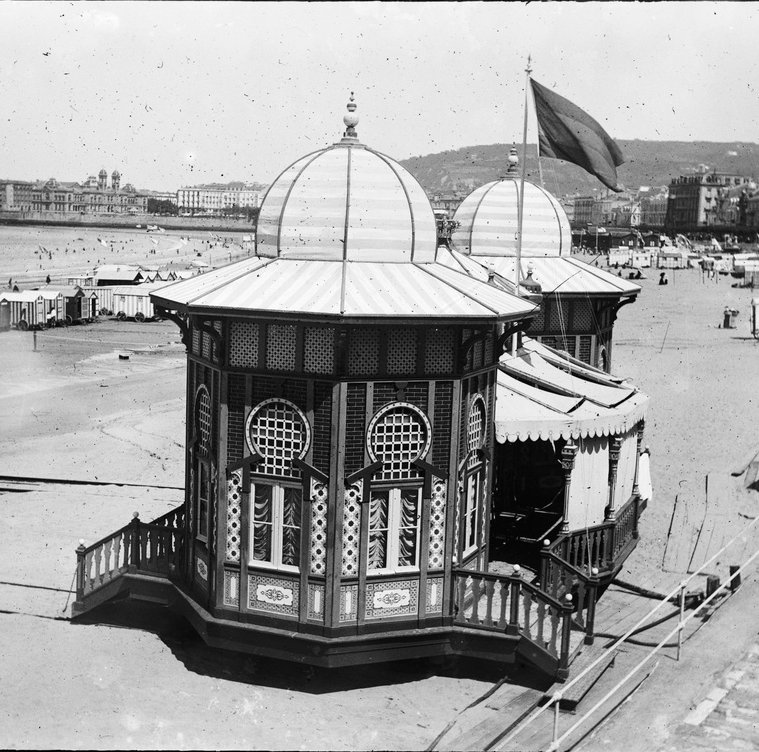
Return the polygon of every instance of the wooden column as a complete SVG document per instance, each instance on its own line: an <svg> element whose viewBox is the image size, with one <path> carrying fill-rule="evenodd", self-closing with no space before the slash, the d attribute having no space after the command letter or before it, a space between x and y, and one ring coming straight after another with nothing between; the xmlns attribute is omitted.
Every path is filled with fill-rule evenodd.
<svg viewBox="0 0 759 752"><path fill-rule="evenodd" d="M639 471L640 457L644 435L645 422L642 419L637 426L637 442L635 462L635 469L633 489L633 495L638 497L639 491Z"/></svg>
<svg viewBox="0 0 759 752"><path fill-rule="evenodd" d="M608 504L606 510L605 521L614 521L616 516L615 503L615 491L619 458L622 441L621 437L617 436L613 436L610 440L609 447L609 464L608 487Z"/></svg>
<svg viewBox="0 0 759 752"><path fill-rule="evenodd" d="M578 450L578 446L568 442L562 449L560 461L564 474L564 500L563 519L561 532L566 533L569 531L568 518L570 498L570 489L571 477L574 466L576 454Z"/></svg>

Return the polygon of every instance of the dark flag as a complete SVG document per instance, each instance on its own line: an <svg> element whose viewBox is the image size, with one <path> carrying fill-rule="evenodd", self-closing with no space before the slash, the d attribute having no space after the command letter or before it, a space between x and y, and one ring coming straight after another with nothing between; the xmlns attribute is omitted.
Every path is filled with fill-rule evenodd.
<svg viewBox="0 0 759 752"><path fill-rule="evenodd" d="M539 153L541 157L557 158L576 164L597 177L601 182L612 190L618 192L623 189L618 185L616 167L624 163L625 159L619 147L597 122L584 111L566 99L531 79L531 83L536 107L539 133Z"/></svg>

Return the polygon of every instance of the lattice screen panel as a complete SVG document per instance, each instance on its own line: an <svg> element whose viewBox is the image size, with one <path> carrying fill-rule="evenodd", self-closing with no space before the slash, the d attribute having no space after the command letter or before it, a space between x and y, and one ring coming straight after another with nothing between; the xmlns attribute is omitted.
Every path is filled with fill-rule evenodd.
<svg viewBox="0 0 759 752"><path fill-rule="evenodd" d="M365 331L351 330L349 338L348 375L377 374L379 370L379 332L375 331Z"/></svg>
<svg viewBox="0 0 759 752"><path fill-rule="evenodd" d="M246 433L250 449L264 458L256 467L256 472L270 475L300 477L300 471L291 464L294 458L302 458L307 452L310 441L310 428L304 414L291 402L277 398L272 398L263 401L251 411L248 421Z"/></svg>
<svg viewBox="0 0 759 752"><path fill-rule="evenodd" d="M368 429L368 450L373 461L382 461L383 465L376 477L383 480L418 478L421 473L410 463L427 455L431 441L431 427L424 413L413 405L406 403L394 403L381 409L373 418Z"/></svg>
<svg viewBox="0 0 759 752"><path fill-rule="evenodd" d="M202 357L208 360L211 360L212 355L211 353L212 339L210 335L206 332L202 332L201 342L202 348Z"/></svg>
<svg viewBox="0 0 759 752"><path fill-rule="evenodd" d="M545 323L544 306L541 306L538 313L529 326L528 331L536 332L541 331L545 328Z"/></svg>
<svg viewBox="0 0 759 752"><path fill-rule="evenodd" d="M573 304L572 327L575 331L592 331L595 329L590 301L578 301Z"/></svg>
<svg viewBox="0 0 759 752"><path fill-rule="evenodd" d="M198 329L192 328L192 351L195 356L200 356L201 352L201 333Z"/></svg>
<svg viewBox="0 0 759 752"><path fill-rule="evenodd" d="M304 371L310 373L331 374L334 370L334 347L335 333L333 328L322 328L306 327L304 334Z"/></svg>
<svg viewBox="0 0 759 752"><path fill-rule="evenodd" d="M242 498L242 470L237 470L232 473L227 482L227 515L226 558L227 562L240 563L240 541Z"/></svg>
<svg viewBox="0 0 759 752"><path fill-rule="evenodd" d="M550 330L561 330L563 322L566 322L567 304L562 301L551 300L550 304L548 328ZM564 327L566 327L566 323L563 323Z"/></svg>
<svg viewBox="0 0 759 752"><path fill-rule="evenodd" d="M453 371L454 349L454 332L450 329L432 329L427 332L425 351L425 372L429 374L444 373L449 373Z"/></svg>
<svg viewBox="0 0 759 752"><path fill-rule="evenodd" d="M324 576L327 541L327 525L328 489L326 485L312 478L310 483L311 515L310 554L310 574Z"/></svg>
<svg viewBox="0 0 759 752"><path fill-rule="evenodd" d="M267 368L272 370L291 371L296 369L296 326L288 324L272 324L268 326L267 339L266 362Z"/></svg>
<svg viewBox="0 0 759 752"><path fill-rule="evenodd" d="M402 375L413 374L416 369L416 330L408 329L391 329L387 334L387 374Z"/></svg>
<svg viewBox="0 0 759 752"><path fill-rule="evenodd" d="M211 402L208 390L204 385L200 385L196 394L195 416L196 424L196 433L198 441L198 447L201 452L207 453L210 448L211 426Z"/></svg>
<svg viewBox="0 0 759 752"><path fill-rule="evenodd" d="M445 540L446 485L444 481L434 476L432 482L432 490L430 504L429 540L428 561L428 570L444 568Z"/></svg>
<svg viewBox="0 0 759 752"><path fill-rule="evenodd" d="M259 355L259 327L256 323L245 321L232 321L230 328L229 364L233 367L257 367Z"/></svg>
<svg viewBox="0 0 759 752"><path fill-rule="evenodd" d="M483 399L479 394L473 399L471 404L467 422L467 439L468 467L472 467L478 463L479 459L475 450L482 448L485 435L485 404Z"/></svg>
<svg viewBox="0 0 759 752"><path fill-rule="evenodd" d="M360 536L361 512L361 503L363 492L363 481L359 480L355 483L346 487L344 495L343 527L342 534L342 576L358 576L358 563Z"/></svg>

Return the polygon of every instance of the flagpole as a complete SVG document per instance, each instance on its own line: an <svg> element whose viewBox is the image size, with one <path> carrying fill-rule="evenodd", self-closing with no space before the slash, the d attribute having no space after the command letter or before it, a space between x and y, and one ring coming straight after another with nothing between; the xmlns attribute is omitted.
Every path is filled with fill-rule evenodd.
<svg viewBox="0 0 759 752"><path fill-rule="evenodd" d="M532 71L530 65L532 56L528 55L527 67L525 70L526 74L524 116L523 137L523 151L522 166L518 204L517 250L515 279L516 283L516 293L519 297L519 288L521 280L522 231L523 227L524 192L527 157L527 144L528 106L530 75Z"/></svg>

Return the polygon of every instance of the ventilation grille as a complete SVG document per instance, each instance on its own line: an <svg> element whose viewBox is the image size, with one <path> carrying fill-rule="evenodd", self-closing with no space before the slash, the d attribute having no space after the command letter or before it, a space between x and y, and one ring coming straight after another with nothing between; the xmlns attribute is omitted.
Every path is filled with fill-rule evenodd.
<svg viewBox="0 0 759 752"><path fill-rule="evenodd" d="M334 345L335 333L333 328L318 328L306 327L304 337L304 372L311 373L331 374L334 370Z"/></svg>
<svg viewBox="0 0 759 752"><path fill-rule="evenodd" d="M393 329L388 332L387 345L387 374L402 375L413 374L416 369L416 331L412 329Z"/></svg>
<svg viewBox="0 0 759 752"><path fill-rule="evenodd" d="M453 371L454 359L454 332L450 329L434 329L428 331L426 339L425 352L425 372L429 374L446 373L450 373Z"/></svg>
<svg viewBox="0 0 759 752"><path fill-rule="evenodd" d="M296 325L289 325L273 324L268 327L267 339L266 362L267 369L282 371L294 371L296 366Z"/></svg>
<svg viewBox="0 0 759 752"><path fill-rule="evenodd" d="M348 374L354 376L367 374L372 375L379 373L379 333L375 331L363 331L351 330L349 339Z"/></svg>
<svg viewBox="0 0 759 752"><path fill-rule="evenodd" d="M259 350L259 328L257 324L251 322L233 321L230 328L230 347L229 358L230 366L254 368L258 366Z"/></svg>

